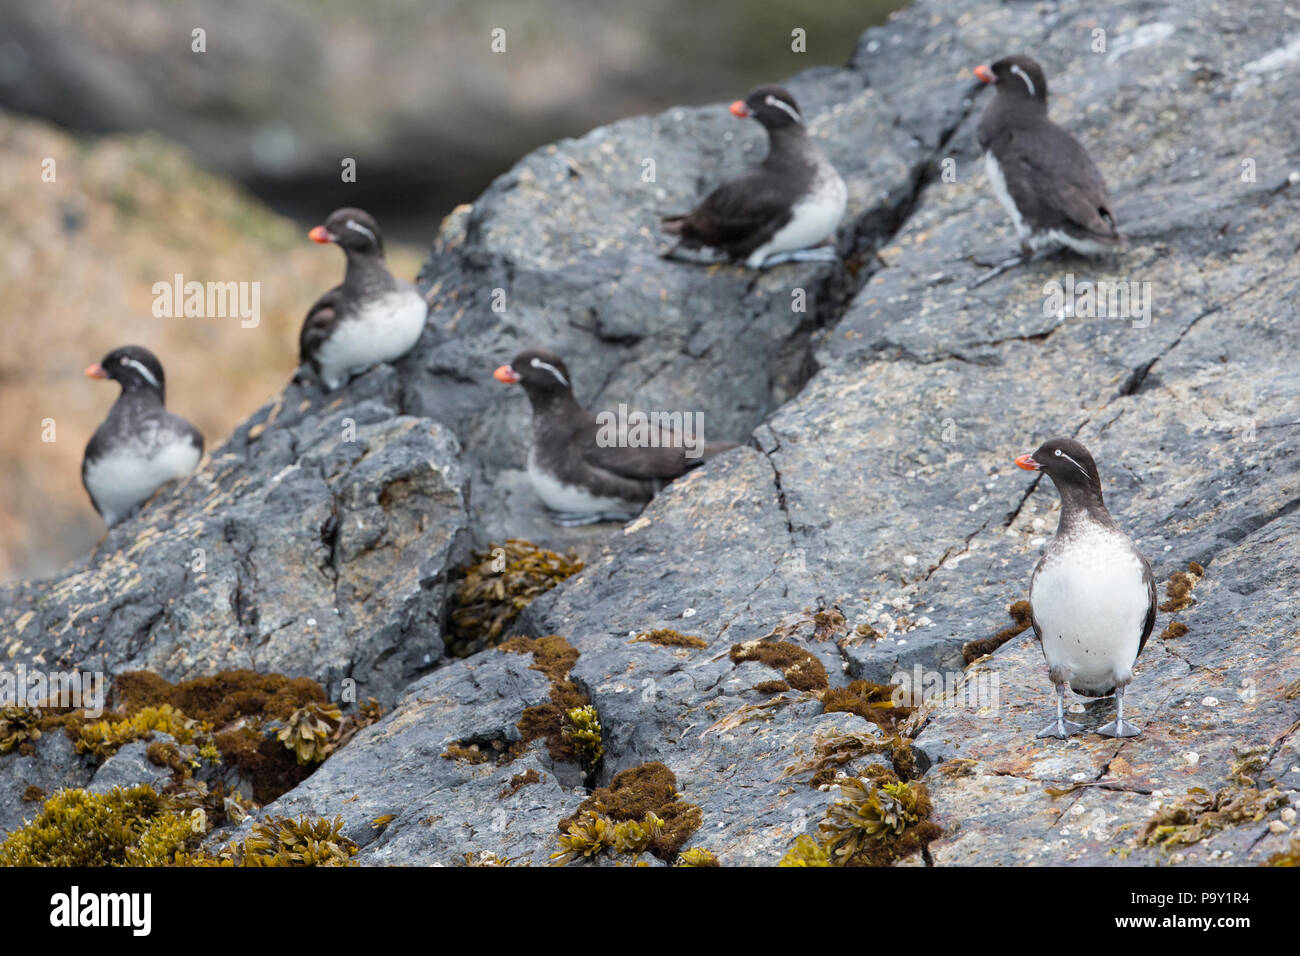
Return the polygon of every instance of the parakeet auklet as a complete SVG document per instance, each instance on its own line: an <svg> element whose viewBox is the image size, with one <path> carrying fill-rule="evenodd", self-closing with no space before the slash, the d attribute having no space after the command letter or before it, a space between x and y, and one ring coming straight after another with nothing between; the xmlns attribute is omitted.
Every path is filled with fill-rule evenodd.
<svg viewBox="0 0 1300 956"><path fill-rule="evenodd" d="M764 161L744 174L717 187L691 213L663 218L663 230L681 238L665 256L672 257L680 248L695 249L706 246L721 250L732 262L743 260L749 268L763 268L790 261L833 261L837 258L834 246L811 249L834 235L846 209L847 190L842 178L805 131L801 114L793 97L786 90L772 86L759 88L729 108L736 117L757 119L769 133L769 152Z"/></svg>
<svg viewBox="0 0 1300 956"><path fill-rule="evenodd" d="M647 433L633 443L624 431L610 441L598 416L580 406L574 397L570 375L563 361L555 354L541 350L527 350L493 373L498 382L522 385L532 407L533 431L527 471L537 496L552 511L555 523L567 527L605 521L625 521L635 516L664 485L721 452L737 446L731 442L699 442L699 457L688 457L685 436L651 425Z"/></svg>
<svg viewBox="0 0 1300 956"><path fill-rule="evenodd" d="M312 368L329 390L343 385L351 375L377 363L394 361L407 353L418 341L428 316L428 304L412 284L393 276L385 263L382 238L374 218L357 208L342 208L334 211L324 223L311 229L308 236L317 243L336 243L347 255L344 282L323 295L309 310L300 332L300 361Z"/></svg>
<svg viewBox="0 0 1300 956"><path fill-rule="evenodd" d="M1008 263L1030 259L1037 250L1065 246L1085 256L1107 252L1121 242L1105 181L1084 149L1071 133L1049 120L1047 113L1047 85L1040 65L1025 56L1012 56L974 68L976 78L995 87L995 96L984 111L977 129L977 140L984 155L988 178L995 194L1012 221L1021 244L1021 258Z"/></svg>
<svg viewBox="0 0 1300 956"><path fill-rule="evenodd" d="M149 350L136 346L118 348L85 370L87 377L117 380L122 390L106 418L86 445L82 466L82 481L96 510L110 528L128 516L161 486L192 471L202 456L204 442L201 433L186 420L165 410L165 374L157 358Z"/></svg>
<svg viewBox="0 0 1300 956"><path fill-rule="evenodd" d="M1154 627L1157 594L1149 563L1114 522L1104 505L1098 471L1093 458L1082 444L1066 437L1047 441L1034 452L1017 458L1015 464L1026 470L1045 472L1054 482L1062 501L1057 533L1033 572L1030 593L1033 627L1039 639L1057 695L1057 718L1036 736L1065 738L1083 728L1064 719L1064 696L1067 683L1078 694L1090 697L1116 696L1117 718L1097 731L1113 738L1136 736L1141 730L1123 718L1123 696L1136 660Z"/></svg>

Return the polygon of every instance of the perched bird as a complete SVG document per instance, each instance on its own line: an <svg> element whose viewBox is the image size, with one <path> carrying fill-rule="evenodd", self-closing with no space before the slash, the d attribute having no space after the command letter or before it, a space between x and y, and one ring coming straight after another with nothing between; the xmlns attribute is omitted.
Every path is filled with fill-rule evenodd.
<svg viewBox="0 0 1300 956"><path fill-rule="evenodd" d="M418 341L428 316L428 304L412 284L392 275L385 262L382 238L374 218L357 208L342 208L333 212L324 224L311 229L308 236L317 243L336 243L346 254L345 281L322 296L309 310L300 332L300 362L311 367L327 388L332 390L346 383L350 376L377 363L394 361L407 353Z"/></svg>
<svg viewBox="0 0 1300 956"><path fill-rule="evenodd" d="M681 238L665 256L670 258L681 248L695 249L705 245L723 251L731 262L743 260L749 268L763 268L789 261L834 261L837 257L834 247L811 249L834 235L846 209L847 190L842 178L805 131L801 114L793 97L786 90L772 86L755 89L744 100L731 103L730 112L740 118L754 117L768 131L769 153L761 164L714 189L691 213L663 218L664 231Z"/></svg>
<svg viewBox="0 0 1300 956"><path fill-rule="evenodd" d="M1033 572L1030 594L1033 627L1039 639L1057 695L1057 718L1036 736L1065 738L1083 728L1064 719L1064 696L1067 683L1076 694L1091 697L1116 696L1117 718L1097 731L1111 737L1135 737L1141 731L1123 717L1123 696L1136 660L1153 629L1157 607L1155 585L1149 563L1111 517L1104 505L1098 471L1093 458L1082 444L1066 437L1046 441L1035 452L1017 457L1016 463L1021 469L1045 472L1054 482L1062 501L1057 533Z"/></svg>
<svg viewBox="0 0 1300 956"><path fill-rule="evenodd" d="M704 442L701 435L688 433L691 422L683 415L680 427L669 427L641 415L630 430L621 426L638 414L634 412L621 423L609 412L599 416L581 407L574 396L569 373L562 359L546 350L530 350L519 353L511 362L496 369L493 376L502 383L522 385L532 407L532 438L527 471L537 495L552 512L556 524L570 526L633 518L666 484L719 453L737 446L732 442Z"/></svg>
<svg viewBox="0 0 1300 956"><path fill-rule="evenodd" d="M204 445L202 434L188 421L165 410L165 374L157 358L148 350L136 345L118 348L84 371L89 378L117 380L122 390L104 422L98 427L86 447L82 465L82 481L96 510L110 528L129 515L163 484L192 472L202 456Z"/></svg>
<svg viewBox="0 0 1300 956"><path fill-rule="evenodd" d="M1047 84L1039 64L1024 56L1009 56L991 65L976 66L974 73L979 80L995 86L996 95L984 111L977 129L977 140L984 155L988 178L996 195L1012 221L1020 241L1023 260L1041 248L1065 246L1085 256L1106 252L1122 241L1104 180L1085 150L1071 134L1047 117Z"/></svg>

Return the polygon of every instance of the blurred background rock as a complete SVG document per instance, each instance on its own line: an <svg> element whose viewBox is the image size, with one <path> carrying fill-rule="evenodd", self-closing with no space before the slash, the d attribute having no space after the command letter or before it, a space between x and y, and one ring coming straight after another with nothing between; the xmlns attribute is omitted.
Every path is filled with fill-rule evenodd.
<svg viewBox="0 0 1300 956"><path fill-rule="evenodd" d="M297 326L314 298L341 278L342 256L307 242L303 231L339 205L359 205L373 212L385 229L393 271L412 278L442 216L477 193L530 149L625 116L682 104L730 101L759 83L778 80L817 64L844 64L862 30L885 19L903 0L716 0L655 0L615 5L599 0L376 0L365 5L332 0L3 0L0 6L0 230L0 528L0 579L46 574L88 551L103 530L79 482L84 444L116 397L117 387L85 380L80 371L115 346L134 342L157 352L168 374L168 406L200 426L211 449L288 379L295 363ZM242 329L238 319L156 319L151 286L178 273L197 281L260 281L262 319L258 329ZM356 160L356 183L342 182L341 163ZM44 159L55 159L56 182L41 182ZM806 32L806 53L791 50L794 29ZM492 30L504 29L505 53L492 52ZM204 29L205 53L193 52L193 30ZM56 441L41 441L45 419L54 420Z"/></svg>

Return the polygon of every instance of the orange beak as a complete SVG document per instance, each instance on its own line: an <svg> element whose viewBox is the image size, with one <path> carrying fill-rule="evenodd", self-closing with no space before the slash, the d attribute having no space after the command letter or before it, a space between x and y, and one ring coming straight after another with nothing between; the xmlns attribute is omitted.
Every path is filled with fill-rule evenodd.
<svg viewBox="0 0 1300 956"><path fill-rule="evenodd" d="M335 236L331 233L323 225L319 225L309 230L308 237L314 242L322 244L327 244L334 241Z"/></svg>
<svg viewBox="0 0 1300 956"><path fill-rule="evenodd" d="M493 377L498 381L507 384L514 384L520 381L521 377L509 364L499 366L495 371Z"/></svg>
<svg viewBox="0 0 1300 956"><path fill-rule="evenodd" d="M992 84L996 83L996 76L988 65L980 65L974 68L973 72L977 79L987 84Z"/></svg>
<svg viewBox="0 0 1300 956"><path fill-rule="evenodd" d="M737 100L730 105L729 110L731 114L739 118L747 118L753 115L743 100Z"/></svg>
<svg viewBox="0 0 1300 956"><path fill-rule="evenodd" d="M86 368L84 373L87 377L97 379L107 379L108 375L100 363L94 363Z"/></svg>
<svg viewBox="0 0 1300 956"><path fill-rule="evenodd" d="M1030 454L1023 454L1015 459L1015 464L1022 469L1029 471L1039 471L1041 467L1033 458Z"/></svg>

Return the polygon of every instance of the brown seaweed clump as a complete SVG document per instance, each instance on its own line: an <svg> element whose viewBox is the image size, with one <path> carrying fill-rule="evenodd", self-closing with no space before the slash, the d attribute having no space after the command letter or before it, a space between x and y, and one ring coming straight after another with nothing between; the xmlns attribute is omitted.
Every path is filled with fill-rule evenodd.
<svg viewBox="0 0 1300 956"><path fill-rule="evenodd" d="M1204 575L1204 568L1196 562L1190 562L1186 572L1181 571L1173 574L1166 585L1166 601L1160 604L1158 609L1162 612L1171 613L1185 609L1195 603L1191 593Z"/></svg>
<svg viewBox="0 0 1300 956"><path fill-rule="evenodd" d="M1260 821L1269 813L1286 805L1286 795L1276 787L1263 791L1250 786L1237 786L1222 789L1213 794L1201 788L1193 788L1176 803L1163 807L1147 821L1138 835L1138 843L1168 848L1195 844L1215 832L1233 825Z"/></svg>
<svg viewBox="0 0 1300 956"><path fill-rule="evenodd" d="M590 857L610 848L627 853L647 851L666 862L672 862L681 847L702 824L703 815L699 806L682 801L675 775L662 762L652 762L621 771L612 778L609 786L596 789L578 808L576 812L559 823L561 852L554 856L563 864L582 857Z"/></svg>
<svg viewBox="0 0 1300 956"><path fill-rule="evenodd" d="M992 652L1032 626L1032 609L1029 601L1021 599L1008 606L1008 613L1013 623L991 637L966 643L962 648L964 662L968 666L976 660Z"/></svg>
<svg viewBox="0 0 1300 956"><path fill-rule="evenodd" d="M583 569L583 563L572 550L566 555L540 548L523 539L507 539L504 545L491 546L455 572L456 583L451 605L447 651L452 656L465 657L497 644L522 610L537 597Z"/></svg>
<svg viewBox="0 0 1300 956"><path fill-rule="evenodd" d="M887 768L875 765L865 776L838 778L841 796L827 810L825 818L818 828L819 837L804 835L797 839L779 866L888 866L923 850L943 832L931 819L932 806L925 784L901 781Z"/></svg>
<svg viewBox="0 0 1300 956"><path fill-rule="evenodd" d="M804 691L816 691L826 689L829 683L825 668L817 658L806 650L790 642L777 641L752 640L732 646L730 656L733 663L755 661L782 672L785 679L792 688Z"/></svg>
<svg viewBox="0 0 1300 956"><path fill-rule="evenodd" d="M669 629L656 629L651 631L639 633L633 642L647 642L661 646L697 649L708 647L708 642L700 637L682 634L677 631Z"/></svg>

